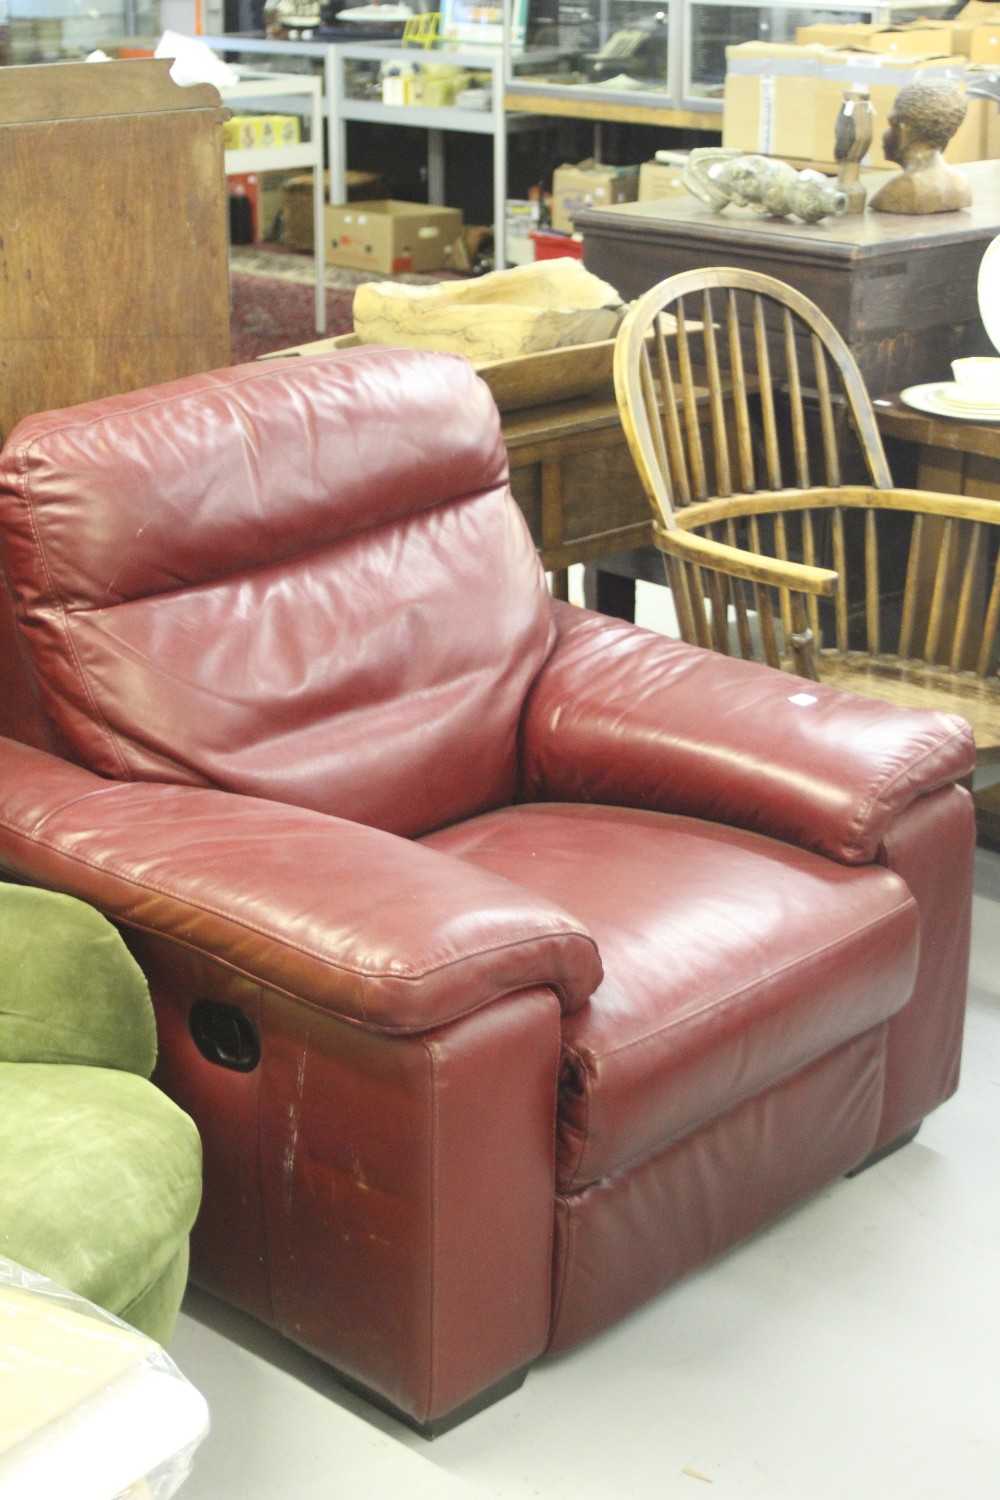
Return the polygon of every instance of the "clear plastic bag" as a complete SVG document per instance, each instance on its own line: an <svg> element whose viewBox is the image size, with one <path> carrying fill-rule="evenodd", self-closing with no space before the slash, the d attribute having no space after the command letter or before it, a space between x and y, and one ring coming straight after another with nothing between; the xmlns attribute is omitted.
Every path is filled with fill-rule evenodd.
<svg viewBox="0 0 1000 1500"><path fill-rule="evenodd" d="M0 1500L37 1500L41 1496L72 1496L74 1500L169 1500L188 1476L194 1452L210 1428L207 1403L160 1346L119 1319L46 1278L0 1256Z"/></svg>

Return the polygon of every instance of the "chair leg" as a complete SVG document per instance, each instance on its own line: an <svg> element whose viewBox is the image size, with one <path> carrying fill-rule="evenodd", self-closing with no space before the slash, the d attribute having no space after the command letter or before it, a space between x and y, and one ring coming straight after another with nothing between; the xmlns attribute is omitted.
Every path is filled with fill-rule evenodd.
<svg viewBox="0 0 1000 1500"><path fill-rule="evenodd" d="M873 1152L854 1168L845 1174L848 1179L853 1178L859 1175L882 1160L895 1153L913 1141L921 1127L922 1121L918 1121L916 1125L902 1135L884 1145Z"/></svg>

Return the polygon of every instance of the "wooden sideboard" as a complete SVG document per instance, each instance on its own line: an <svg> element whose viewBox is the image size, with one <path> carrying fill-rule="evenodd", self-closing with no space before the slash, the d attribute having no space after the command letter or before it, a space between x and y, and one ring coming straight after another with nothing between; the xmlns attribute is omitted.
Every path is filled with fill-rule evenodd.
<svg viewBox="0 0 1000 1500"><path fill-rule="evenodd" d="M613 284L624 298L631 299L671 274L708 265L735 265L773 275L806 294L827 314L851 347L873 397L947 375L950 360L963 355L994 352L980 321L976 291L978 268L986 247L1000 232L1000 161L967 165L974 200L969 210L921 216L899 216L872 212L811 224L763 218L750 210L730 207L717 214L694 196L581 211L573 222L583 234L585 268ZM864 180L870 192L892 173L866 173Z"/></svg>
<svg viewBox="0 0 1000 1500"><path fill-rule="evenodd" d="M228 252L222 126L226 113L216 89L208 85L177 87L169 77L169 58L92 63L72 63L0 68L0 441L22 417L229 364ZM28 743L46 746L49 733L25 677L11 689L18 698L8 714ZM0 654L19 652L9 593L0 576Z"/></svg>
<svg viewBox="0 0 1000 1500"><path fill-rule="evenodd" d="M135 60L0 68L0 280L3 284L3 316L0 320L0 439L24 416L226 365L229 360L228 259L222 123L226 115L217 90L207 84L183 88L171 82L169 60Z"/></svg>

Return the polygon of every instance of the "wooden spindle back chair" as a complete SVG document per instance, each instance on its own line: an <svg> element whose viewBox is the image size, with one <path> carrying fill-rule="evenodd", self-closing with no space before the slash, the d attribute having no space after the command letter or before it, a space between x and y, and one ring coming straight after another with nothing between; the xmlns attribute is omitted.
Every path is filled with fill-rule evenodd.
<svg viewBox="0 0 1000 1500"><path fill-rule="evenodd" d="M731 268L707 268L673 275L637 300L620 328L615 349L615 386L623 426L653 512L655 542L663 553L682 635L695 644L758 659L895 703L954 710L972 722L981 760L1000 748L1000 682L997 675L1000 614L1000 506L987 500L894 488L864 380L842 337L819 309L795 289L763 274Z"/></svg>

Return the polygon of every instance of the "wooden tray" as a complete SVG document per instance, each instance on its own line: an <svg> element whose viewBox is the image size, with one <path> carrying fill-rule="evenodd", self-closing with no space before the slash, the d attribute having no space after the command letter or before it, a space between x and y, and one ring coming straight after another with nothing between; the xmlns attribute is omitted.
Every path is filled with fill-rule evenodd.
<svg viewBox="0 0 1000 1500"><path fill-rule="evenodd" d="M599 342L569 346L474 366L489 387L500 411L513 411L588 394L612 383L613 338ZM262 359L317 355L360 346L362 342L357 334L349 333L292 347L258 356Z"/></svg>

